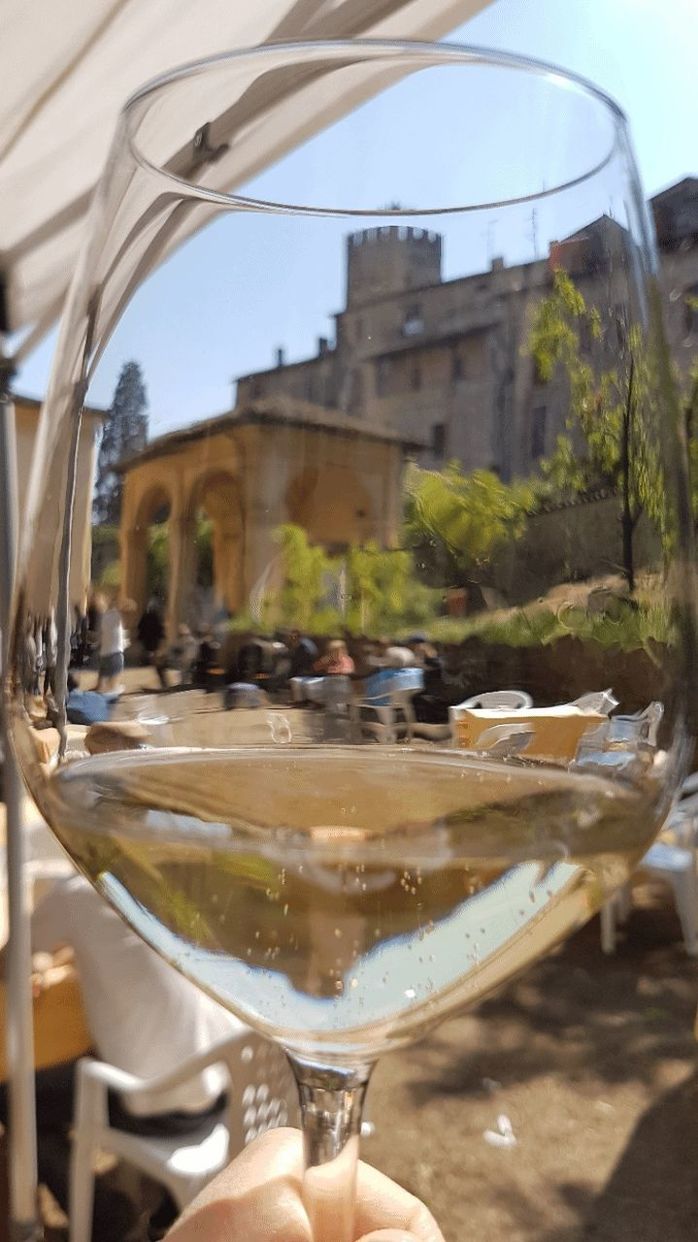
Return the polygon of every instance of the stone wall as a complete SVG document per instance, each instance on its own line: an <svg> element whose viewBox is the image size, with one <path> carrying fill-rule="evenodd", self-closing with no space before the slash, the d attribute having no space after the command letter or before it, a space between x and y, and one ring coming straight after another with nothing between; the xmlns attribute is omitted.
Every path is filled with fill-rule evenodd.
<svg viewBox="0 0 698 1242"><path fill-rule="evenodd" d="M526 531L521 539L504 547L494 558L488 580L489 584L511 604L519 604L539 597L563 581L578 581L620 572L622 568L622 555L619 498L611 496L537 514L529 519ZM660 554L658 538L649 521L642 517L637 527L634 544L636 570L657 564Z"/></svg>
<svg viewBox="0 0 698 1242"><path fill-rule="evenodd" d="M522 647L488 644L476 638L449 646L445 652L446 664L451 676L457 676L464 697L495 689L516 688L530 693L537 707L571 701L588 691L612 688L621 705L619 710L625 713L641 710L652 700L666 701L671 692L664 654L658 649L624 651L614 647L606 648L568 636L546 646Z"/></svg>

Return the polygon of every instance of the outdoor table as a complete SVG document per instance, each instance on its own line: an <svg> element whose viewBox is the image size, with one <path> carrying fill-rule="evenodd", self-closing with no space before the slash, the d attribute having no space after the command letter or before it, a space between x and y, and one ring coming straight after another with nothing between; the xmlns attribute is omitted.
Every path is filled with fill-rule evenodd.
<svg viewBox="0 0 698 1242"><path fill-rule="evenodd" d="M535 730L523 753L524 757L546 758L568 761L575 757L581 738L586 732L598 726L608 718L601 713L581 709L570 703L547 708L533 708L512 710L490 709L463 709L457 714L454 724L456 745L464 749L477 749L478 740L482 734L494 726L505 725L517 726L526 725Z"/></svg>

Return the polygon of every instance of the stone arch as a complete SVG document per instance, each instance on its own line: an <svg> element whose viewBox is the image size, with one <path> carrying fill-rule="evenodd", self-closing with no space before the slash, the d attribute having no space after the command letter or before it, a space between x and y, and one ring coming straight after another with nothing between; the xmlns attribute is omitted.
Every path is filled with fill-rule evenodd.
<svg viewBox="0 0 698 1242"><path fill-rule="evenodd" d="M149 589L148 574L149 536L150 528L155 521L162 520L164 513L169 524L173 512L174 498L166 481L158 481L147 486L139 497L128 496L121 528L121 551L122 573L121 589L123 597L133 600L140 616L146 605Z"/></svg>
<svg viewBox="0 0 698 1242"><path fill-rule="evenodd" d="M232 613L238 612L243 602L244 528L242 499L239 480L232 472L224 468L209 468L197 476L191 487L185 508L183 520L190 547L190 572L192 585L197 581L197 519L202 512L212 523L212 602L215 609L225 607Z"/></svg>
<svg viewBox="0 0 698 1242"><path fill-rule="evenodd" d="M329 546L341 547L376 536L376 516L374 503L358 472L349 466L341 463L324 462L321 468L310 466L296 474L289 483L285 497L288 520L304 528L311 540Z"/></svg>

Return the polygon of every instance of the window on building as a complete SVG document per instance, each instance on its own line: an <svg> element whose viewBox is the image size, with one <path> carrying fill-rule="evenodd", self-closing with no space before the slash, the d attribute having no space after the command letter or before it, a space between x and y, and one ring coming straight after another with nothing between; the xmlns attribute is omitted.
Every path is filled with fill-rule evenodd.
<svg viewBox="0 0 698 1242"><path fill-rule="evenodd" d="M422 379L421 367L419 362L415 361L410 365L409 374L409 387L413 390L417 390L421 389Z"/></svg>
<svg viewBox="0 0 698 1242"><path fill-rule="evenodd" d="M378 360L376 367L375 389L377 397L389 395L390 387L391 370L389 359L382 358Z"/></svg>
<svg viewBox="0 0 698 1242"><path fill-rule="evenodd" d="M453 352L451 360L451 378L454 383L464 378L465 371L463 359L461 353L457 350Z"/></svg>
<svg viewBox="0 0 698 1242"><path fill-rule="evenodd" d="M545 454L546 423L547 409L545 405L541 405L534 408L532 412L531 435L531 458L535 461L540 459Z"/></svg>
<svg viewBox="0 0 698 1242"><path fill-rule="evenodd" d="M250 395L252 400L257 399L262 396L263 390L263 385L261 381L258 377L254 377L251 381L250 386Z"/></svg>
<svg viewBox="0 0 698 1242"><path fill-rule="evenodd" d="M432 453L436 459L443 460L446 454L447 439L446 432L446 426L443 422L432 424Z"/></svg>
<svg viewBox="0 0 698 1242"><path fill-rule="evenodd" d="M465 345L464 369L469 379L480 380L486 377L488 366L488 331L479 331L471 334L466 338Z"/></svg>
<svg viewBox="0 0 698 1242"><path fill-rule="evenodd" d="M698 335L698 285L694 285L685 291L685 327L687 335Z"/></svg>
<svg viewBox="0 0 698 1242"><path fill-rule="evenodd" d="M422 316L421 308L417 303L407 308L403 321L402 328L402 336L412 336L421 334L424 329L424 324Z"/></svg>

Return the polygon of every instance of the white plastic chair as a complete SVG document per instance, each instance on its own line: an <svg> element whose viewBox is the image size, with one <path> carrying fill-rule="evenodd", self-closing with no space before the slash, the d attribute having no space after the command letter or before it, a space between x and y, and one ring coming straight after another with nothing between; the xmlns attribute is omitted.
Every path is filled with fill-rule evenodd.
<svg viewBox="0 0 698 1242"><path fill-rule="evenodd" d="M686 952L689 957L698 957L698 881L695 848L688 849L658 840L651 847L638 865L638 869L670 885L681 927ZM631 892L627 886L606 902L601 910L601 945L604 953L611 954L615 951L617 923L626 921L631 909Z"/></svg>
<svg viewBox="0 0 698 1242"><path fill-rule="evenodd" d="M298 1102L295 1084L286 1057L275 1045L249 1029L223 1040L160 1079L143 1080L105 1063L86 1058L77 1065L74 1134L70 1173L69 1242L90 1242L92 1230L95 1155L105 1150L132 1164L166 1187L181 1211L211 1179L254 1138L263 1131L285 1124L298 1125ZM206 1067L224 1063L230 1074L227 1111L192 1127L191 1133L170 1138L144 1137L114 1128L109 1123L108 1094L110 1090L135 1096L156 1093L162 1096L163 1112L167 1109L168 1092L201 1073Z"/></svg>
<svg viewBox="0 0 698 1242"><path fill-rule="evenodd" d="M533 707L533 700L528 693L516 689L484 692L484 693L470 697L450 710L456 713L473 709L487 709L517 710Z"/></svg>
<svg viewBox="0 0 698 1242"><path fill-rule="evenodd" d="M459 745L457 722L466 711L480 709L491 710L514 711L532 707L533 702L531 696L525 692L517 690L501 690L503 691L486 692L473 696L454 706L449 707L449 724L452 741L455 746Z"/></svg>
<svg viewBox="0 0 698 1242"><path fill-rule="evenodd" d="M615 697L611 688L601 691L587 692L571 702L570 706L578 707L582 711L593 711L608 716L620 703Z"/></svg>
<svg viewBox="0 0 698 1242"><path fill-rule="evenodd" d="M525 722L520 725L509 723L493 726L481 733L473 745L473 750L485 753L491 757L512 757L524 751L534 737L535 733L533 726Z"/></svg>
<svg viewBox="0 0 698 1242"><path fill-rule="evenodd" d="M376 693L352 701L349 706L352 739L358 743L366 733L380 743L394 744L403 739L408 742L412 740L415 717L411 702L413 695L423 688L423 671L416 667L402 667L392 670L390 678L382 683Z"/></svg>
<svg viewBox="0 0 698 1242"><path fill-rule="evenodd" d="M659 840L652 845L638 865L639 870L671 886L687 955L698 958L698 873L696 867L696 848L698 844L698 788L694 778L689 777L681 790L688 795L678 802L667 819L663 831L674 839ZM615 951L617 925L626 921L632 908L632 890L630 885L626 885L605 903L601 910L601 945L604 953L611 954Z"/></svg>

